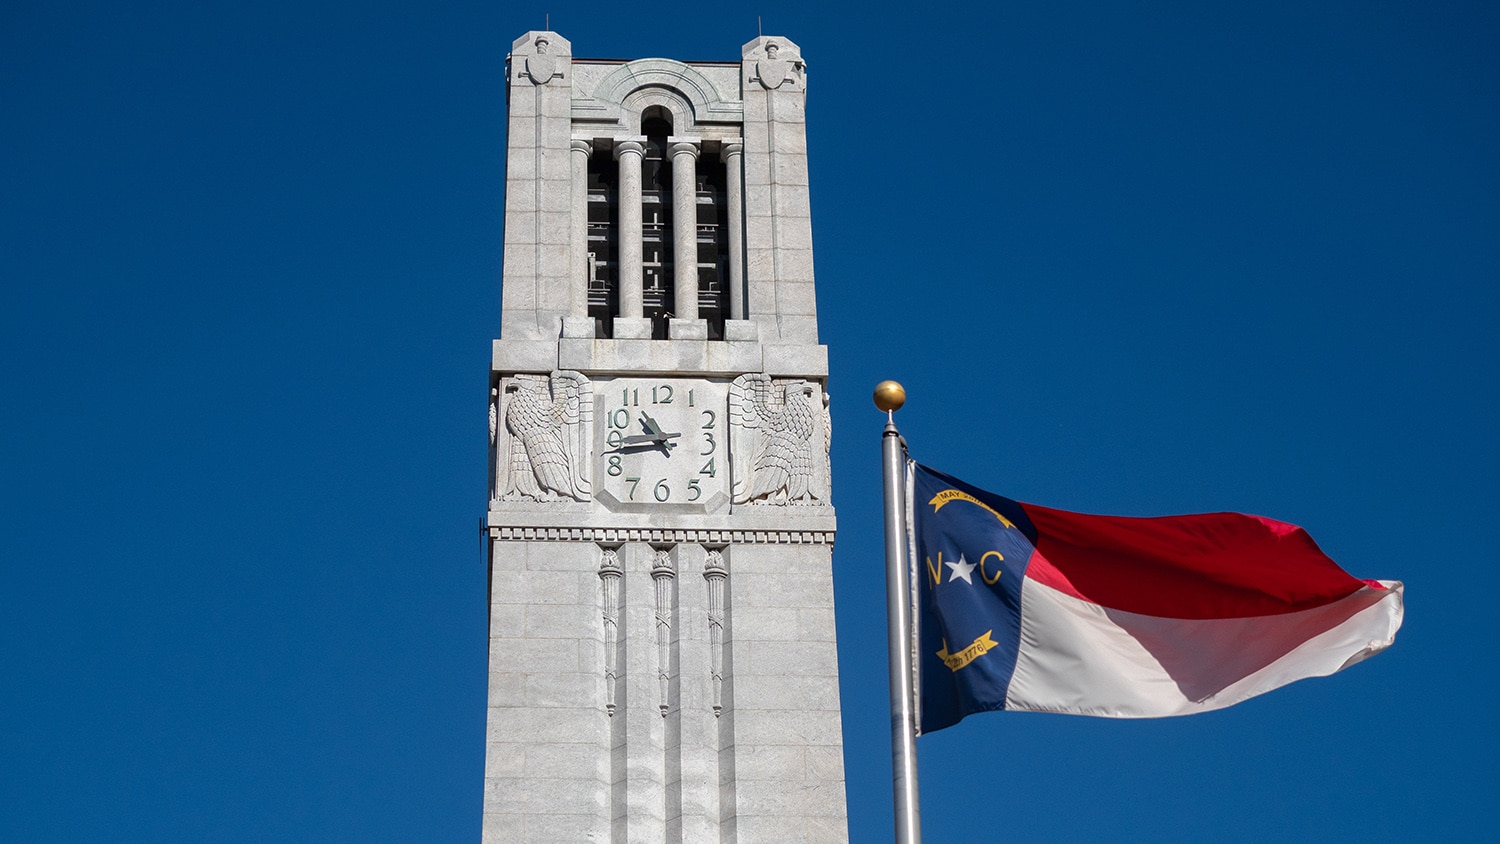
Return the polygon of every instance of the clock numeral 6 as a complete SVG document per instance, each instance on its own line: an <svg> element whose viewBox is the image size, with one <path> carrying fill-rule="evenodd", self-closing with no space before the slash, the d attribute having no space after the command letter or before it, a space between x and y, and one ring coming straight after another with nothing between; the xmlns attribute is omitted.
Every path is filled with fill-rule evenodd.
<svg viewBox="0 0 1500 844"><path fill-rule="evenodd" d="M666 502L670 496L670 490L664 479L658 481L653 490L653 495L658 502Z"/></svg>

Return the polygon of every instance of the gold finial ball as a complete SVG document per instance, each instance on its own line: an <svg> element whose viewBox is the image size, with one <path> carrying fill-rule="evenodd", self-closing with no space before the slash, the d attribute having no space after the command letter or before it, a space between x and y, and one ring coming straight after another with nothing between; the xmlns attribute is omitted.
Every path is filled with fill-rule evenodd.
<svg viewBox="0 0 1500 844"><path fill-rule="evenodd" d="M875 404L880 411L891 412L899 409L904 405L906 398L905 390L900 383L892 380L887 380L878 384L874 390L873 399Z"/></svg>

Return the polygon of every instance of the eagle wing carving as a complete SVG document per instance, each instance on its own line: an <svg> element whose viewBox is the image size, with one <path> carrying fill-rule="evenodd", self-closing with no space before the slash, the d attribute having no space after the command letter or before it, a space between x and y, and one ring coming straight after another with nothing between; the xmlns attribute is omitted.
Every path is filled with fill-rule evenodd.
<svg viewBox="0 0 1500 844"><path fill-rule="evenodd" d="M580 372L556 371L549 376L520 374L503 381L504 422L509 441L502 499L547 501L561 498L588 501L591 490L587 469L587 422L591 421L591 389L588 381Z"/></svg>
<svg viewBox="0 0 1500 844"><path fill-rule="evenodd" d="M734 441L733 503L740 504L761 501L778 504L807 504L822 496L814 484L814 452L815 434L821 427L812 403L815 388L803 379L774 380L764 373L751 373L738 377L730 386L731 433Z"/></svg>

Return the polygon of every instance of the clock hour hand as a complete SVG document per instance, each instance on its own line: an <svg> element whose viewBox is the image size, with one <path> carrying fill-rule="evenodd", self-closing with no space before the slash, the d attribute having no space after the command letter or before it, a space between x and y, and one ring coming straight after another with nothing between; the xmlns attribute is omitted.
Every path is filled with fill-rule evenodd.
<svg viewBox="0 0 1500 844"><path fill-rule="evenodd" d="M644 439L636 441L650 440L662 448L664 453L670 454L670 450L677 444L670 440L681 436L680 432L672 433L666 433L662 431L658 423L644 411L641 414L641 426L647 432ZM626 438L627 442L633 438Z"/></svg>

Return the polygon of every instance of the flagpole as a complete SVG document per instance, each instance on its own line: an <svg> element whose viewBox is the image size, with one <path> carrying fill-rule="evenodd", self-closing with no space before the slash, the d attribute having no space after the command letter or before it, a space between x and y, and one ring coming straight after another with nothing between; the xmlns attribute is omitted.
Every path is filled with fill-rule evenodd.
<svg viewBox="0 0 1500 844"><path fill-rule="evenodd" d="M876 406L888 414L882 437L887 597L888 651L892 734L892 758L895 813L895 844L921 844L911 642L911 595L907 554L904 450L902 440L892 416L905 402L904 388L896 381L884 381L875 388L874 399Z"/></svg>

